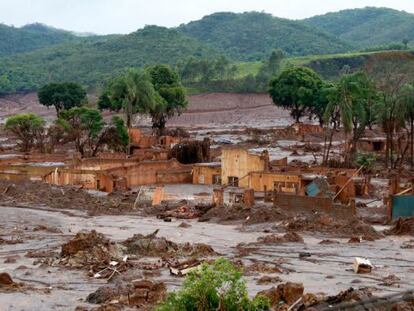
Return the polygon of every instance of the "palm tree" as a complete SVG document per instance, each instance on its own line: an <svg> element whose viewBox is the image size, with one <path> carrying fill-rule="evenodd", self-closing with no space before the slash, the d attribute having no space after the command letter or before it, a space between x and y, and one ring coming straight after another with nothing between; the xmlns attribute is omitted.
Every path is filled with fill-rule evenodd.
<svg viewBox="0 0 414 311"><path fill-rule="evenodd" d="M130 128L132 124L132 118L135 113L146 112L156 106L157 102L157 93L154 89L149 75L144 71L133 69L129 69L126 74L118 78L111 84L109 93L112 100L122 102L122 108L125 114L127 127Z"/></svg>
<svg viewBox="0 0 414 311"><path fill-rule="evenodd" d="M348 166L355 158L356 150L356 144L359 139L364 133L366 116L366 107L368 92L368 80L364 73L359 72L357 73L344 75L337 84L332 87L329 91L328 100L328 104L324 116L325 122L328 124L333 122L335 131L339 125L339 119L344 129L345 135L345 162ZM327 156L329 153L332 137L331 133ZM350 141L348 141L348 135L352 133L352 137Z"/></svg>

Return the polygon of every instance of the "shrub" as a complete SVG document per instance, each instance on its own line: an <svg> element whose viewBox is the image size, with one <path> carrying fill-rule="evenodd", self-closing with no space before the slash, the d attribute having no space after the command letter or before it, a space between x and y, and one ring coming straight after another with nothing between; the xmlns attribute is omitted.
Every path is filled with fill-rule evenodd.
<svg viewBox="0 0 414 311"><path fill-rule="evenodd" d="M166 300L155 310L160 311L211 311L215 310L232 311L262 311L270 309L268 299L259 295L251 301L248 297L246 284L242 277L242 273L228 260L222 258L217 260L212 264L202 264L200 268L190 273L184 281L181 289L176 292L170 293Z"/></svg>

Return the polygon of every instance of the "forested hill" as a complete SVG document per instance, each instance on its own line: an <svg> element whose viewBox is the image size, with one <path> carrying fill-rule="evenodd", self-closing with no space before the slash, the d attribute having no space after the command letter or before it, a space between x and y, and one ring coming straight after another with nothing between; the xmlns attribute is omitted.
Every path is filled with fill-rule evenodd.
<svg viewBox="0 0 414 311"><path fill-rule="evenodd" d="M89 88L100 86L109 78L130 67L141 67L157 63L168 63L188 72L190 67L190 76L206 90L212 89L205 81L214 82L221 79L226 81L248 77L244 85L253 85L254 76L275 49L281 49L286 57L284 63L293 65L296 61L292 58L303 56L312 57L312 63L317 65L320 59L323 65L318 66L331 77L335 74L334 70L347 66L354 68L359 56L349 53L366 49L376 45L389 45L393 43L400 43L399 49L406 49L414 46L414 15L389 9L375 8L365 8L338 12L303 20L296 21L278 18L269 14L256 12L236 13L216 13L175 28L149 26L126 35L88 36L77 36L70 32L39 24L33 24L18 28L0 25L0 94L21 91L31 91L46 83L52 82L71 81L80 83ZM326 60L318 54L333 54L346 52L345 56L333 57L339 61ZM376 47L372 50L389 50L395 47ZM401 45L404 39L406 46Z"/></svg>
<svg viewBox="0 0 414 311"><path fill-rule="evenodd" d="M65 42L73 41L77 39L76 36L67 31L60 30L41 24L32 24L19 28L17 28L0 24L0 56L4 56L19 53L32 51L53 45Z"/></svg>
<svg viewBox="0 0 414 311"><path fill-rule="evenodd" d="M108 78L115 75L126 68L133 67L140 67L151 64L164 63L174 65L179 61L192 56L197 57L217 57L218 53L208 46L173 29L155 26L147 26L145 28L124 36L110 38L104 37L101 41L85 42L71 42L27 53L18 54L0 59L0 93L33 90L46 83L51 82L75 81L89 87L100 85Z"/></svg>
<svg viewBox="0 0 414 311"><path fill-rule="evenodd" d="M232 13L217 13L206 16L200 20L181 25L178 30L203 42L212 46L231 58L239 60L261 60L269 56L272 50L279 48L283 50L286 54L292 56L344 52L352 49L351 45L326 32L304 24L305 23L274 17L270 14L255 12L247 12L242 14Z"/></svg>
<svg viewBox="0 0 414 311"><path fill-rule="evenodd" d="M406 12L385 8L380 8L368 7L360 9L345 10L333 13L317 16L304 20L309 26L317 27L324 30L353 45L360 48L365 48L369 46L388 45L392 43L401 43L406 39L414 43L414 15Z"/></svg>

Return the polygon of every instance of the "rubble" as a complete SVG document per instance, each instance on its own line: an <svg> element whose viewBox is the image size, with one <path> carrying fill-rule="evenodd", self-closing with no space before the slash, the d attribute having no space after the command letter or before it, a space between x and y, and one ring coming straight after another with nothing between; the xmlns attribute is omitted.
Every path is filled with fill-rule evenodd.
<svg viewBox="0 0 414 311"><path fill-rule="evenodd" d="M388 235L409 235L414 236L414 217L411 217L407 218L400 218L394 221L392 224L390 229L384 232Z"/></svg>
<svg viewBox="0 0 414 311"><path fill-rule="evenodd" d="M7 193L0 190L0 203L4 205L23 206L46 206L50 208L61 209L87 210L91 215L104 214L118 214L122 211L132 210L133 202L135 198L131 198L126 201L124 196L119 196L115 194L110 197L96 197L79 187L73 186L61 186L63 187L54 186L38 181L19 181L12 184L8 181L0 179L0 189L8 189ZM51 229L55 233L59 233L59 229L47 228L42 225L37 230Z"/></svg>
<svg viewBox="0 0 414 311"><path fill-rule="evenodd" d="M368 259L356 257L354 260L353 267L355 273L369 273L371 272L373 267L371 263Z"/></svg>
<svg viewBox="0 0 414 311"><path fill-rule="evenodd" d="M153 307L160 301L164 299L166 295L166 287L164 283L160 283L147 280L136 280L131 282L131 284L124 285L108 286L101 287L93 293L89 294L85 301L95 304L102 304L111 303L111 305L115 305L131 307L135 307L141 309Z"/></svg>
<svg viewBox="0 0 414 311"><path fill-rule="evenodd" d="M277 244L284 243L304 243L303 239L300 235L295 232L290 231L288 232L282 236L278 235L268 235L263 237L259 237L258 239L258 243L265 243L263 244L273 243Z"/></svg>
<svg viewBox="0 0 414 311"><path fill-rule="evenodd" d="M318 232L330 234L331 236L338 237L352 237L356 235L361 236L366 240L374 240L383 238L383 234L377 231L371 226L354 217L346 219L334 218L330 216L322 215L317 216L298 217L287 222L286 225L287 230L307 232Z"/></svg>
<svg viewBox="0 0 414 311"><path fill-rule="evenodd" d="M108 267L113 261L118 262L122 262L122 258L120 253L116 244L112 242L102 234L93 230L89 232L78 232L75 237L66 243L61 248L61 258L60 262L61 264L75 268L89 269L94 274Z"/></svg>
<svg viewBox="0 0 414 311"><path fill-rule="evenodd" d="M148 235L136 234L121 243L125 247L128 254L132 254L140 256L165 257L183 256L192 257L204 257L218 255L211 246L205 244L199 243L192 244L190 243L178 244L170 241L163 237L157 237L158 229L152 233Z"/></svg>
<svg viewBox="0 0 414 311"><path fill-rule="evenodd" d="M298 299L302 298L304 292L304 288L303 284L298 283L286 282L288 283L281 284L276 287L277 288L273 287L267 290L259 292L258 294L263 296L268 297L271 303L272 307L280 307L281 304L286 304L289 306L293 304L298 301Z"/></svg>
<svg viewBox="0 0 414 311"><path fill-rule="evenodd" d="M5 292L13 292L22 288L24 284L14 282L12 278L9 274L5 272L1 272L0 275L0 293Z"/></svg>

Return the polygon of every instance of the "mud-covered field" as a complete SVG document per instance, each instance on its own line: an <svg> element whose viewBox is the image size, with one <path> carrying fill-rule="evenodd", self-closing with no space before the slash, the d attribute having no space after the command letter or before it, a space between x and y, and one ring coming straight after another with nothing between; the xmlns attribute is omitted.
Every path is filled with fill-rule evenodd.
<svg viewBox="0 0 414 311"><path fill-rule="evenodd" d="M178 289L184 279L180 273L203 262L210 262L220 257L226 257L242 270L251 297L262 291L267 291L271 297L280 299L278 292L304 290L303 303L319 303L326 307L341 303L399 294L414 288L414 218L392 223L386 221L386 209L382 201L388 190L388 180L379 173L371 179L370 196L357 198L357 215L321 211L312 207L281 209L259 198L253 208L211 206L213 185L164 185L164 198L168 203L155 206L135 202L140 188L108 194L69 186L58 187L39 182L20 182L0 181L0 310L152 310L167 292ZM275 107L266 94L203 94L189 97L189 110L169 121L168 127L183 127L193 139L211 138L213 161L219 161L220 148L226 145L237 145L257 153L267 148L271 160L287 157L290 165L300 167L320 162L324 138L319 133L301 137L285 127L291 123L288 112ZM0 118L3 122L10 115L26 112L35 112L52 121L56 112L39 105L35 94L15 95L0 99ZM372 264L372 272L361 274L354 273L353 264L356 257L368 258ZM332 151L335 156L340 154L344 137L338 132L334 138ZM12 138L8 136L2 140L3 156L13 152ZM146 119L140 119L139 124L148 124ZM288 306L284 303L279 309L287 310Z"/></svg>

